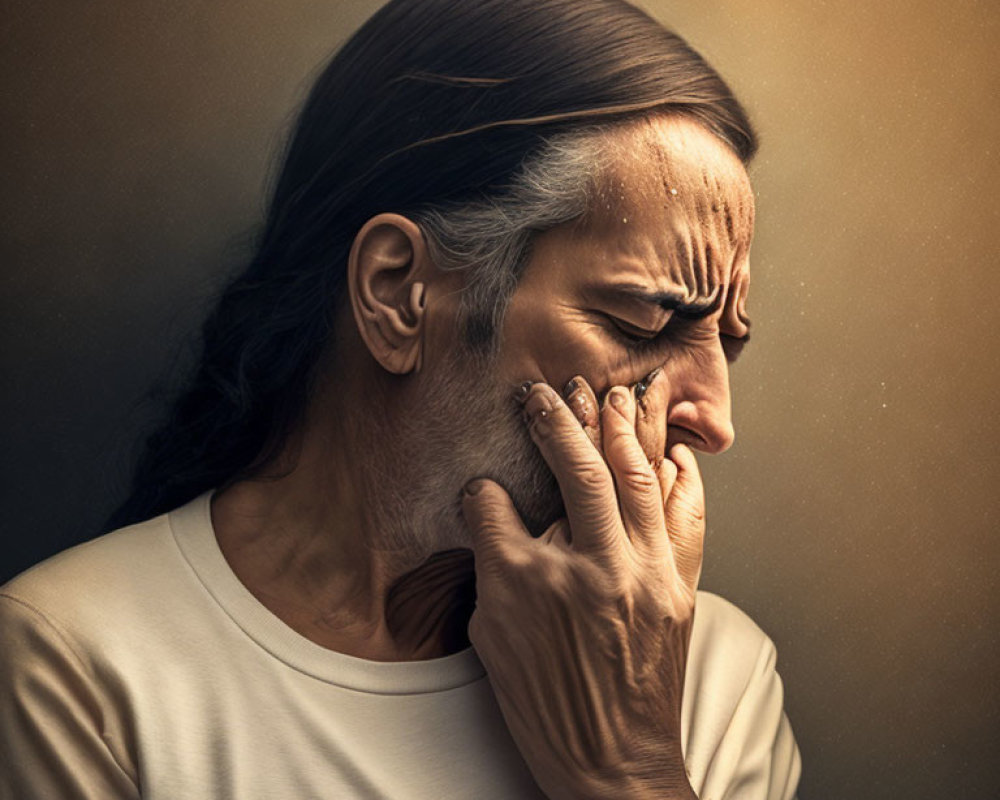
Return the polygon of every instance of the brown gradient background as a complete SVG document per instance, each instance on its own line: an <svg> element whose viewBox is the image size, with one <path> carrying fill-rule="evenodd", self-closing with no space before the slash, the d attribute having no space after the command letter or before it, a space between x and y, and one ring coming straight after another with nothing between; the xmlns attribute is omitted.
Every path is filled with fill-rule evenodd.
<svg viewBox="0 0 1000 800"><path fill-rule="evenodd" d="M710 510L704 587L722 593L750 613L777 643L787 705L804 756L803 798L989 798L1000 788L997 672L998 446L997 267L1000 6L972 0L856 4L762 0L646 1L646 8L683 34L729 79L758 124L764 145L752 172L759 199L750 309L755 321L753 341L732 373L738 442L726 456L703 459ZM140 402L143 391L190 357L177 346L202 316L210 290L246 255L246 237L260 217L268 175L296 107L322 59L378 6L371 0L344 2L54 2L5 3L0 44L3 170L0 310L3 526L1 579L92 533L122 492L129 447L158 402Z"/></svg>

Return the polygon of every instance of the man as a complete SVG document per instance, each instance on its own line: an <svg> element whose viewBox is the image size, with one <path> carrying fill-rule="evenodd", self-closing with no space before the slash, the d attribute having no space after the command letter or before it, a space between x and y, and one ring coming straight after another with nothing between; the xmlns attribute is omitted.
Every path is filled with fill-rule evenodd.
<svg viewBox="0 0 1000 800"><path fill-rule="evenodd" d="M205 327L202 361L137 469L134 493L111 523L117 530L29 570L1 590L3 797L123 797L788 798L795 792L800 767L769 639L742 613L717 596L698 591L706 508L693 448L719 454L733 443L727 369L749 333L745 309L754 201L744 166L756 147L746 117L719 77L683 41L620 0L392 0L347 43L319 78L299 120L255 259L224 293Z"/></svg>

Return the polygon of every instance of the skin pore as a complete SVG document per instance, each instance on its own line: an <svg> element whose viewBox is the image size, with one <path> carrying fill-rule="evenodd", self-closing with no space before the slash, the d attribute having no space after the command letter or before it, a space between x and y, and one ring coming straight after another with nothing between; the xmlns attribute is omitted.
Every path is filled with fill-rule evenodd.
<svg viewBox="0 0 1000 800"><path fill-rule="evenodd" d="M304 422L267 478L238 482L213 496L212 518L221 550L235 573L260 602L301 635L329 649L373 660L412 660L442 656L467 646L466 627L474 606L472 557L460 507L459 491L471 477L490 477L506 488L530 532L537 534L561 514L561 499L553 477L524 428L513 392L524 381L544 381L559 390L573 375L581 375L600 397L613 385L633 385L659 366L669 377L666 450L679 441L708 453L722 453L733 441L727 368L747 334L748 257L753 228L753 197L744 167L732 151L699 123L680 117L656 117L623 126L609 143L609 167L585 217L535 236L532 254L505 316L500 349L492 360L472 355L456 343L463 274L436 269L416 228L404 218L381 214L359 233L350 269L353 310L343 308L323 375Z"/></svg>

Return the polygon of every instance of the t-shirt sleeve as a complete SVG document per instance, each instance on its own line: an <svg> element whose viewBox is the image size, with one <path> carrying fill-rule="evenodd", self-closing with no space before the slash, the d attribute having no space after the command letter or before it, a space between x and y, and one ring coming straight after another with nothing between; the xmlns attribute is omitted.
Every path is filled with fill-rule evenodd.
<svg viewBox="0 0 1000 800"><path fill-rule="evenodd" d="M122 800L140 797L134 773L123 754L123 744L114 709L66 635L56 623L26 601L7 594L0 594L0 783L0 800L33 800L39 798Z"/></svg>
<svg viewBox="0 0 1000 800"><path fill-rule="evenodd" d="M716 785L707 782L700 800L791 800L795 798L801 771L801 758L789 721L783 709L783 684L776 670L776 649L771 639L765 636L747 685L735 709L715 756L716 766L729 768L717 769L715 777L725 779Z"/></svg>

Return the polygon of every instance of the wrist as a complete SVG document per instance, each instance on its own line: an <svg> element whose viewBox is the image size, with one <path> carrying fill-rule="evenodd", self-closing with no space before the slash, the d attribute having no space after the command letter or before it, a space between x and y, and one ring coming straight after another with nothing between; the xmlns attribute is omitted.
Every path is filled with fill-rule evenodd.
<svg viewBox="0 0 1000 800"><path fill-rule="evenodd" d="M600 795L601 798L616 798L616 800L698 800L698 797L689 783L685 781L682 786L672 783L668 785L664 782L650 783L632 783L631 785L619 788L610 788ZM595 800L598 795L594 795Z"/></svg>
<svg viewBox="0 0 1000 800"><path fill-rule="evenodd" d="M674 787L668 788L661 786L631 784L627 786L606 786L597 791L589 791L575 796L573 800L607 800L612 797L616 800L699 800L697 795L688 783L683 787Z"/></svg>
<svg viewBox="0 0 1000 800"><path fill-rule="evenodd" d="M689 780L680 742L675 740L672 745L660 745L655 748L644 747L633 753L611 787L605 787L606 792L599 796L619 798L623 800L699 800Z"/></svg>
<svg viewBox="0 0 1000 800"><path fill-rule="evenodd" d="M620 772L613 777L605 775L602 779L590 780L570 795L575 800L607 800L612 797L616 800L698 800L698 796L689 782L686 772L682 768L680 772L670 769L639 775Z"/></svg>

